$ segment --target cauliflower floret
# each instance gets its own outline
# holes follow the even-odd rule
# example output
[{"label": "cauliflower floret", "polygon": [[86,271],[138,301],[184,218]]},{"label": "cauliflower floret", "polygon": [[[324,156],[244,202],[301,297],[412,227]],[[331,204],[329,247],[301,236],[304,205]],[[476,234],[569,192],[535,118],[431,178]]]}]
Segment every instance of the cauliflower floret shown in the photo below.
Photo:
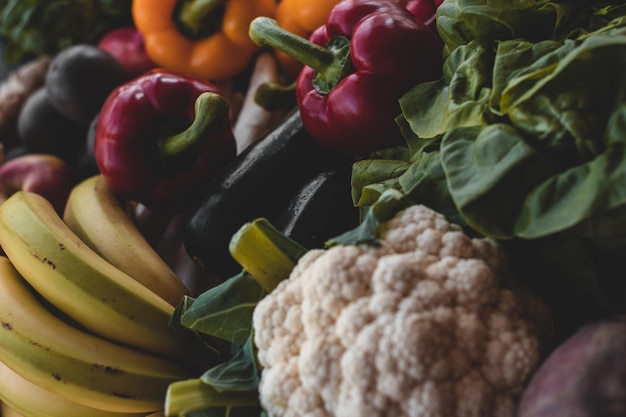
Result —
[{"label": "cauliflower floret", "polygon": [[450,223],[441,215],[420,204],[404,209],[380,228],[380,245],[349,245],[309,251],[302,257],[290,276],[257,305],[253,319],[259,362],[262,366],[260,400],[270,416],[345,417],[511,417],[518,397],[531,373],[539,363],[551,321],[547,307],[541,300],[513,285],[508,273],[505,253],[494,240],[467,237],[459,226]]}]

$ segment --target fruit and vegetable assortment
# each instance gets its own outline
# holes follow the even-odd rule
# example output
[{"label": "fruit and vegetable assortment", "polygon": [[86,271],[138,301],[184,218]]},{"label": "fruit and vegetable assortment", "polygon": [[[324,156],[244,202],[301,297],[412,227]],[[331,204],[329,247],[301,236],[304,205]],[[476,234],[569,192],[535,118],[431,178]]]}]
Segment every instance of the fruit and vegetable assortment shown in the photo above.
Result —
[{"label": "fruit and vegetable assortment", "polygon": [[5,70],[0,85],[0,417],[26,417],[257,417],[422,417],[623,417],[626,413],[626,285],[623,260],[626,253],[626,6],[622,0],[533,0],[125,0],[35,1],[0,0],[0,34]]}]

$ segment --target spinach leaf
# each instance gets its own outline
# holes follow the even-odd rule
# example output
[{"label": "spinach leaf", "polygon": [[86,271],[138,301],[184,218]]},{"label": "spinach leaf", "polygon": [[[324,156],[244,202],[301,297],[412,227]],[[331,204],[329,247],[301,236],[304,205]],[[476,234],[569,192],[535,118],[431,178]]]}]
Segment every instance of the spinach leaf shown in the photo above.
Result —
[{"label": "spinach leaf", "polygon": [[549,39],[561,40],[571,36],[573,32],[586,28],[594,29],[606,25],[606,19],[612,18],[612,13],[607,10],[624,5],[619,1],[610,1],[590,2],[586,0],[570,0],[564,1],[536,0],[447,0],[437,10],[437,28],[444,42],[446,51],[452,51],[475,40],[480,40],[486,44],[491,45],[502,40],[523,39],[533,42]]},{"label": "spinach leaf", "polygon": [[492,121],[492,115],[489,110],[489,100],[491,92],[491,75],[494,56],[494,52],[489,50],[480,41],[472,41],[468,45],[464,45],[456,49],[444,62],[443,75],[440,80],[419,84],[402,96],[399,101],[403,116],[413,132],[420,138],[424,139],[433,138],[457,127],[480,125],[484,125]]},{"label": "spinach leaf", "polygon": [[[533,138],[542,149],[560,160],[576,164],[587,161],[605,151],[605,129],[609,118],[626,93],[625,84],[622,75],[626,69],[626,26],[609,31],[603,31],[580,41],[565,40],[559,48],[553,48],[554,42],[548,40],[534,45],[540,46],[548,42],[549,48],[532,48],[542,50],[543,55],[531,54],[536,63],[529,65],[524,61],[515,63],[522,69],[508,77],[499,97],[494,96],[494,101],[498,99],[501,112],[509,116],[512,123],[528,137]],[[511,54],[508,50],[509,42],[504,42],[499,49],[494,72],[499,70],[498,62],[515,62],[514,56],[520,48],[515,48]]]},{"label": "spinach leaf", "polygon": [[[624,183],[626,176],[624,102],[626,95],[626,82],[621,75],[626,69],[626,27],[589,37],[578,44],[565,40],[563,48],[556,48],[551,40],[547,48],[530,48],[546,52],[540,57],[533,53],[513,61],[521,65],[529,61],[528,57],[535,57],[535,64],[518,71],[507,71],[497,64],[511,56],[511,48],[518,51],[520,44],[504,43],[503,56],[496,58],[495,68],[500,70],[499,82],[506,81],[506,87],[493,89],[498,94],[500,111],[509,117],[509,123],[470,128],[460,128],[447,132],[442,143],[442,161],[453,200],[467,223],[483,234],[499,238],[521,237],[536,238],[573,227],[590,217],[626,204],[626,190]],[[615,80],[606,88],[601,78]]]},{"label": "spinach leaf", "polygon": [[539,183],[558,173],[560,169],[550,159],[530,146],[517,131],[514,127],[506,124],[491,124],[493,125],[458,129],[448,132],[442,141],[441,158],[451,196],[462,217],[473,229],[486,236],[503,239],[512,238],[515,234],[515,226],[525,198]]}]

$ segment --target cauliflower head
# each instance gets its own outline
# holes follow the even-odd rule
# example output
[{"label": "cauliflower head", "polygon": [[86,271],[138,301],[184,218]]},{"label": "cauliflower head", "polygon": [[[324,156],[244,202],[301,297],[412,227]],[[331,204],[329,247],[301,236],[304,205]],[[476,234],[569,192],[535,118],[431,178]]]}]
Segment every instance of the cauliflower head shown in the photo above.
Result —
[{"label": "cauliflower head", "polygon": [[259,303],[253,314],[255,342],[262,371],[259,389],[261,403],[270,416],[345,417],[409,416],[416,417],[512,417],[520,393],[541,359],[551,324],[550,311],[541,300],[516,286],[508,271],[505,253],[495,241],[483,238],[469,238],[459,227],[425,206],[414,204],[380,226],[379,245],[348,245],[308,251],[300,260],[289,277]]}]

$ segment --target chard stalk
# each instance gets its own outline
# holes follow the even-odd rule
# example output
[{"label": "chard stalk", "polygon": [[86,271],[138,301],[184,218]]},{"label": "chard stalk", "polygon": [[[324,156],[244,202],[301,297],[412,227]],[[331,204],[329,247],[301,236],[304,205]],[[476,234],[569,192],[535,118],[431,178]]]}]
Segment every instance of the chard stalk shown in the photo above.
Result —
[{"label": "chard stalk", "polygon": [[164,410],[166,416],[176,416],[180,417],[189,415],[196,411],[219,408],[224,410],[224,415],[227,416],[231,408],[248,408],[260,410],[257,390],[247,391],[238,391],[230,390],[221,392],[215,389],[211,386],[203,382],[201,378],[190,379],[178,381],[170,384],[166,394]]},{"label": "chard stalk", "polygon": [[245,224],[233,235],[229,247],[230,252],[233,257],[259,284],[267,293],[271,292],[280,282],[288,277],[298,260],[307,250],[299,244],[286,236],[278,230],[265,218],[259,218]]}]

